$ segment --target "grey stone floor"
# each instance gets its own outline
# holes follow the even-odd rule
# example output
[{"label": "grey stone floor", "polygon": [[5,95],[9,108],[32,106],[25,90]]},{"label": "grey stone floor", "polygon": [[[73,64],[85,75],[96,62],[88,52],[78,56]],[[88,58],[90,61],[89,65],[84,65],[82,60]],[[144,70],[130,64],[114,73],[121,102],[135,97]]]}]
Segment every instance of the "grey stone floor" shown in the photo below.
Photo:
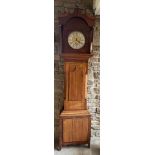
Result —
[{"label": "grey stone floor", "polygon": [[92,141],[91,139],[91,144],[89,149],[87,146],[88,145],[82,145],[66,146],[62,147],[61,151],[54,150],[54,155],[100,155],[100,146],[99,142],[100,143],[99,139],[93,139]]}]

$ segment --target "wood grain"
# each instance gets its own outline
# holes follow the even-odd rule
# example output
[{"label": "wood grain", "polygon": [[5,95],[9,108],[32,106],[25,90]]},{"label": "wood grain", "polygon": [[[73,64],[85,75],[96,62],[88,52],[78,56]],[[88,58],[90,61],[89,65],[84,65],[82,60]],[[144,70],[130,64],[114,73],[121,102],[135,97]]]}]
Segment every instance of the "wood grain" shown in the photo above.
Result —
[{"label": "wood grain", "polygon": [[64,109],[67,110],[82,110],[87,109],[86,103],[85,101],[87,94],[86,90],[87,84],[87,69],[88,65],[87,63],[71,62],[65,62],[64,68],[65,72],[65,94]]},{"label": "wood grain", "polygon": [[75,117],[80,116],[90,116],[90,114],[88,110],[77,110],[67,111],[66,110],[62,111],[62,113],[60,115],[60,117],[75,116]]},{"label": "wood grain", "polygon": [[84,118],[77,118],[73,119],[73,141],[76,141],[74,142],[79,141],[87,141],[88,139],[88,118],[86,117]]},{"label": "wood grain", "polygon": [[63,142],[72,142],[72,138],[73,126],[72,127],[73,122],[72,119],[63,119]]},{"label": "wood grain", "polygon": [[61,124],[60,125],[61,129],[59,130],[61,131],[60,136],[61,143],[59,144],[61,145],[60,147],[65,145],[74,144],[88,144],[89,147],[90,141],[90,131],[91,125],[90,121],[91,121],[90,117],[90,113],[86,110],[82,110],[66,111],[65,110],[61,113],[60,118],[60,123],[63,123]]}]

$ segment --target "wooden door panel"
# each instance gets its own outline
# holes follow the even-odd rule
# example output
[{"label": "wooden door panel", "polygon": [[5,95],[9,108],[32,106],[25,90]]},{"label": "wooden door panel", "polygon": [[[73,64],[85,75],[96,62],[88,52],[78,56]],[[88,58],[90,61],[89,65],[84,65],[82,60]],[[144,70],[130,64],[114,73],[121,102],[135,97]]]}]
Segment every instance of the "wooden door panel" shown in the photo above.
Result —
[{"label": "wooden door panel", "polygon": [[80,63],[70,62],[66,62],[65,65],[65,96],[64,109],[67,110],[82,110],[87,109],[85,99],[86,101],[87,87],[87,70],[88,64],[86,63]]},{"label": "wooden door panel", "polygon": [[78,101],[82,100],[83,94],[83,84],[84,86],[83,80],[84,82],[83,77],[83,69],[82,65],[78,64],[71,64],[69,68],[69,79],[68,79],[70,84],[69,85],[69,100],[72,101]]},{"label": "wooden door panel", "polygon": [[73,123],[72,119],[63,119],[63,141],[66,142],[72,142],[72,128],[73,130],[72,126],[72,122]]},{"label": "wooden door panel", "polygon": [[73,119],[73,141],[87,141],[88,139],[88,118],[75,118],[77,119]]}]

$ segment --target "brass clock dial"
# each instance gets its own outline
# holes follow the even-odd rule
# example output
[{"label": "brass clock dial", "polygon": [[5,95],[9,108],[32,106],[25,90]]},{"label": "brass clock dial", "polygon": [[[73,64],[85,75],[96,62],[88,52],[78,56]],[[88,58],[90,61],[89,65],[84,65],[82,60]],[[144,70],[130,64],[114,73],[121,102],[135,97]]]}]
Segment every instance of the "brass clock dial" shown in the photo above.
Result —
[{"label": "brass clock dial", "polygon": [[79,49],[83,47],[85,44],[85,37],[82,32],[78,31],[75,31],[71,32],[68,36],[68,44],[69,44],[71,48],[75,49]]}]

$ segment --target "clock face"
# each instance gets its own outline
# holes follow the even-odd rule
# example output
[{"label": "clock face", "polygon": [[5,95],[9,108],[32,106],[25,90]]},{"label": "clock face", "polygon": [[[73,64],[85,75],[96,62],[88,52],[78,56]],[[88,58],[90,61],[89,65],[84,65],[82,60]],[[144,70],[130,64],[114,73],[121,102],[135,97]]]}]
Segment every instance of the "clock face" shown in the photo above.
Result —
[{"label": "clock face", "polygon": [[68,44],[69,44],[71,48],[75,49],[79,49],[83,47],[85,44],[85,37],[82,32],[76,31],[74,31],[70,33],[68,37]]}]

